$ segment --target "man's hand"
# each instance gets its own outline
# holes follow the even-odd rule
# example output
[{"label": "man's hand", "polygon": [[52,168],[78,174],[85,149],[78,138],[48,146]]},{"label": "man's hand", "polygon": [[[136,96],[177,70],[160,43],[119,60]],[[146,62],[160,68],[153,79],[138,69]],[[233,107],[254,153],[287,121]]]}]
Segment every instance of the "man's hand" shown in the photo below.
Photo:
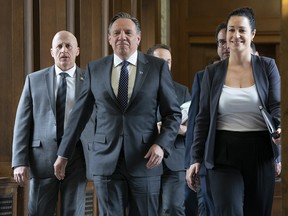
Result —
[{"label": "man's hand", "polygon": [[54,174],[57,178],[59,180],[63,180],[65,176],[65,170],[68,160],[62,157],[58,156],[54,164]]},{"label": "man's hand", "polygon": [[15,168],[14,169],[13,173],[14,175],[14,179],[19,185],[19,186],[23,187],[29,179],[30,178],[29,175],[29,167],[27,166],[20,166]]},{"label": "man's hand", "polygon": [[180,135],[185,136],[187,130],[187,126],[185,125],[180,125],[178,133]]},{"label": "man's hand", "polygon": [[157,144],[153,144],[150,148],[148,152],[144,157],[145,158],[149,158],[148,163],[147,161],[146,167],[149,169],[151,169],[161,164],[164,154],[164,150],[158,145]]},{"label": "man's hand", "polygon": [[196,192],[197,183],[198,185],[199,183],[199,179],[198,175],[200,168],[200,163],[196,163],[192,164],[189,168],[189,169],[186,170],[186,178],[187,184],[189,188]]}]

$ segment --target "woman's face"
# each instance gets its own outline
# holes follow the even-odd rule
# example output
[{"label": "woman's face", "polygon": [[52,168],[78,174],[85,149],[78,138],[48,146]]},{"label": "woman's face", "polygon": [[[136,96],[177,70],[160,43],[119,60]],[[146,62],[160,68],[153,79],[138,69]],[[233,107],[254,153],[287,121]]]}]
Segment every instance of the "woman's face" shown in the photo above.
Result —
[{"label": "woman's face", "polygon": [[243,51],[245,50],[250,52],[251,48],[250,47],[251,42],[255,36],[256,30],[252,30],[248,18],[244,16],[231,16],[228,22],[227,27],[226,39],[227,39],[228,46],[232,52],[235,51]]}]

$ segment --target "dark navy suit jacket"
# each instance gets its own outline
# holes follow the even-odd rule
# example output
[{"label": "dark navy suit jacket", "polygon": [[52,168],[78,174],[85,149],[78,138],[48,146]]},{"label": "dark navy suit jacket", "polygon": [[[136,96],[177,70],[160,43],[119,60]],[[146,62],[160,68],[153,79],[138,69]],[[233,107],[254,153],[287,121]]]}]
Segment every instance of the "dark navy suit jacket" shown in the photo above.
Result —
[{"label": "dark navy suit jacket", "polygon": [[[93,140],[87,144],[84,148],[85,157],[88,164],[88,176],[95,175],[111,175],[114,171],[117,165],[119,156],[123,150],[127,171],[131,176],[152,176],[161,175],[163,171],[162,166],[158,166],[152,169],[147,169],[146,164],[148,160],[144,158],[150,147],[155,143],[159,145],[169,154],[176,138],[181,120],[181,111],[178,103],[171,76],[167,63],[161,59],[138,51],[136,75],[133,91],[126,109],[123,112],[111,85],[111,73],[114,59],[112,55],[88,63],[86,69],[84,86],[72,112],[58,151],[58,155],[71,159],[70,158],[75,147],[75,143],[78,139],[90,116],[94,107],[96,107],[96,128]],[[160,134],[158,134],[157,125],[157,113],[158,107],[162,118],[162,129]]]},{"label": "dark navy suit jacket", "polygon": [[196,73],[194,79],[192,87],[192,89],[191,104],[189,108],[188,117],[187,127],[186,138],[185,145],[186,143],[185,168],[189,168],[191,164],[191,148],[194,136],[194,129],[196,117],[198,113],[199,109],[199,104],[201,88],[201,83],[203,78],[204,70]]},{"label": "dark navy suit jacket", "polygon": [[[218,104],[226,76],[229,58],[218,63],[207,66],[205,70],[201,88],[199,112],[196,119],[196,123],[194,131],[194,139],[191,151],[192,158],[191,163],[201,162],[204,161],[206,167],[209,169],[213,168],[214,164],[214,149],[218,108]],[[259,98],[262,105],[272,116],[280,121],[280,76],[274,59],[261,56],[252,55],[251,62],[256,87]],[[275,158],[279,155],[278,149],[275,144],[272,144]]]}]

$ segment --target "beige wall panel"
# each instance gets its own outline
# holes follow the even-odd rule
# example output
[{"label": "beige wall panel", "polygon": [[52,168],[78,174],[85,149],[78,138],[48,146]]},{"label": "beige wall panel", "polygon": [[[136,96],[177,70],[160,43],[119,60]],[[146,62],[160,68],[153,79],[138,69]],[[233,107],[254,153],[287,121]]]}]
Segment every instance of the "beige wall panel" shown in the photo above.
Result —
[{"label": "beige wall panel", "polygon": [[[12,2],[4,3],[6,0],[2,0],[0,3],[1,4],[0,13],[6,15],[6,19],[0,19],[0,42],[1,40],[0,53],[1,56],[0,61],[0,77],[1,75],[0,84],[0,92],[1,96],[0,111],[0,115],[1,119],[0,124],[0,135],[1,139],[0,150],[0,158],[1,162],[8,161],[10,157],[11,153],[11,148],[6,144],[11,142],[11,123],[13,112],[7,112],[11,109],[12,95],[12,73],[11,75],[12,67],[12,58],[13,52],[11,48],[13,31],[12,26],[12,22],[13,22],[11,13],[12,9]],[[9,129],[7,134],[7,125]]]},{"label": "beige wall panel", "polygon": [[[254,9],[257,25],[257,31],[280,31],[280,25],[279,20],[281,16],[281,2],[276,0],[265,0],[265,4],[262,0],[243,0],[239,1],[223,0],[221,2],[217,1],[209,1],[209,5],[206,1],[200,1],[192,0],[187,2],[188,6],[186,10],[187,18],[191,23],[189,31],[194,32],[198,32],[198,30],[205,31],[210,31],[220,22],[226,20],[228,14],[234,9],[241,7],[251,7]],[[271,25],[266,21],[269,21],[277,25]],[[205,26],[205,28],[202,27]]]},{"label": "beige wall panel", "polygon": [[103,23],[107,18],[107,14],[105,17],[105,11],[109,8],[105,8],[104,1],[98,0],[81,0],[79,6],[80,7],[75,9],[79,11],[79,24],[77,24],[79,29],[79,35],[78,40],[80,48],[80,55],[79,57],[80,61],[80,65],[83,69],[88,62],[94,59],[99,58],[105,55],[104,51],[107,46],[107,42],[106,31],[105,33],[105,37],[103,37]]},{"label": "beige wall panel", "polygon": [[[50,53],[51,43],[52,39],[56,32],[62,30],[66,30],[67,26],[66,17],[67,19],[67,13],[66,0],[39,0],[38,9],[35,4],[34,17],[34,30],[35,64],[36,69],[44,68],[49,66],[54,63]],[[39,53],[39,59],[36,58]],[[37,66],[37,59],[39,64]]]},{"label": "beige wall panel", "polygon": [[146,53],[148,49],[156,43],[160,43],[161,35],[160,36],[161,28],[161,12],[160,5],[158,0],[154,0],[156,1],[142,1],[141,12],[141,16],[137,17],[141,23],[142,33],[142,37],[140,46],[140,50]]},{"label": "beige wall panel", "polygon": [[[137,4],[140,4],[141,0],[140,1],[134,0],[109,0],[109,12],[111,17],[115,14],[122,11],[125,12],[126,12],[134,16],[137,16]],[[135,7],[136,4],[136,9]]]},{"label": "beige wall panel", "polygon": [[174,75],[174,79],[179,82],[191,88],[192,81],[188,80],[192,77],[190,75],[191,73],[193,78],[195,71],[193,72],[189,65],[189,61],[191,61],[189,54],[190,47],[189,40],[189,32],[187,32],[186,27],[188,21],[187,12],[188,0],[177,1],[171,0],[170,3],[170,45],[172,49],[173,53],[172,52],[173,57],[172,72],[176,71],[177,74],[173,73]]},{"label": "beige wall panel", "polygon": [[0,0],[0,13],[2,17],[0,20],[0,44],[1,42],[0,51],[0,127],[0,135],[1,139],[0,144],[0,177],[5,175],[11,176],[11,163],[12,139],[14,120],[16,109],[23,84],[24,77],[23,72],[23,1],[18,1],[14,0],[8,1],[4,0]]}]

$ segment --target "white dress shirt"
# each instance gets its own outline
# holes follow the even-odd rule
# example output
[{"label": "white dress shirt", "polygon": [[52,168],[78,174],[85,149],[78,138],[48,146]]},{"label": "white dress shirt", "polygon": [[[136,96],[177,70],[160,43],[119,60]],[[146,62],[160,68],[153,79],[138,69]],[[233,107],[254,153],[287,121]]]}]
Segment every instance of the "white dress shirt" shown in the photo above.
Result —
[{"label": "white dress shirt", "polygon": [[60,73],[64,72],[69,74],[68,78],[67,76],[66,79],[67,84],[66,101],[65,109],[64,128],[65,128],[67,121],[75,102],[75,98],[76,80],[76,65],[75,65],[70,69],[66,71],[62,71],[60,68],[55,65],[55,70],[56,76],[55,83],[55,102],[57,96],[58,86],[60,82],[60,77],[61,79]]},{"label": "white dress shirt", "polygon": [[[129,63],[128,67],[127,65],[129,79],[128,84],[128,104],[132,94],[134,86],[136,76],[136,72],[137,60],[138,52],[136,51],[135,53],[130,56],[127,60]],[[119,82],[122,64],[122,62],[123,60],[118,57],[118,56],[114,54],[114,64],[112,70],[111,83],[114,93],[116,96],[117,98],[118,92]]]}]

